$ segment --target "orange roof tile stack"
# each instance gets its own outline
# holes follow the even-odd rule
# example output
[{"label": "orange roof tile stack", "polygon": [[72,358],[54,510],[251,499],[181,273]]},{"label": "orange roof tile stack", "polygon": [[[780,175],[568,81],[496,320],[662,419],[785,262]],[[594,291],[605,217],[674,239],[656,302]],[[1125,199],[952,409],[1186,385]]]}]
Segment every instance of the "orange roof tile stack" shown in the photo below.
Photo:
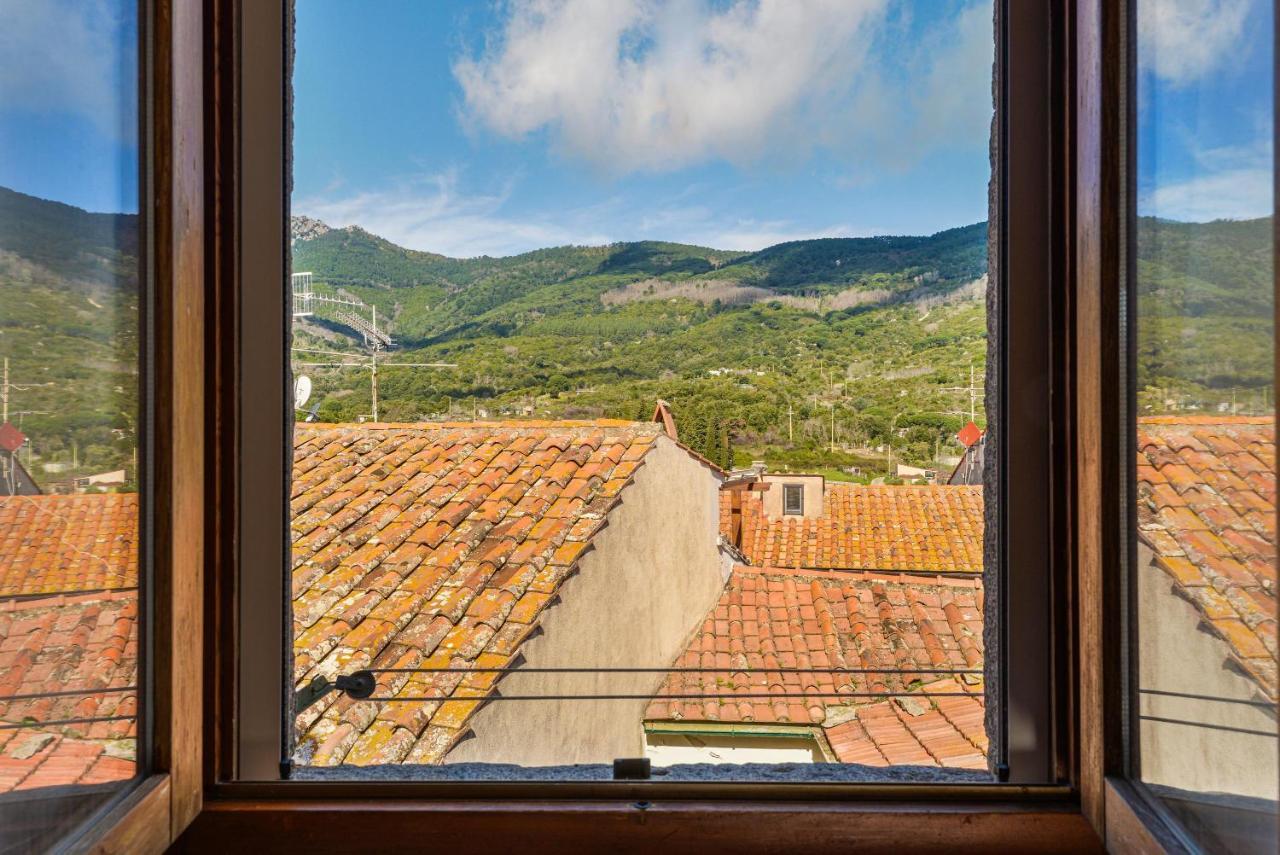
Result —
[{"label": "orange roof tile stack", "polygon": [[[510,664],[569,575],[659,437],[660,425],[602,421],[474,423],[429,425],[297,426],[292,504],[295,681],[300,689],[320,674],[331,678],[365,668],[500,668]],[[434,697],[435,701],[361,702],[333,692],[298,716],[299,761],[313,765],[439,762],[466,731],[468,720],[492,690],[498,674],[381,673],[375,696]]]},{"label": "orange roof tile stack", "polygon": [[[0,701],[0,793],[16,788],[122,780],[133,776],[136,729],[137,627],[137,596],[134,590],[0,601],[0,698],[25,697]],[[32,722],[68,722],[16,728],[4,725]]]},{"label": "orange roof tile stack", "polygon": [[1177,592],[1195,606],[1216,635],[1228,645],[1233,661],[1252,676],[1269,698],[1277,697],[1276,505],[1274,421],[1270,418],[1217,416],[1173,417],[1140,418],[1138,436],[1138,527],[1140,540],[1154,552],[1156,564],[1168,574]]},{"label": "orange roof tile stack", "polygon": [[139,506],[137,494],[104,494],[15,496],[0,498],[0,597],[137,588]]},{"label": "orange roof tile stack", "polygon": [[[844,762],[869,762],[846,759],[862,750],[875,751],[873,735],[889,744],[888,719],[904,710],[926,716],[900,726],[941,755],[982,769],[973,755],[987,749],[979,710],[977,726],[964,717],[966,749],[958,753],[941,744],[955,736],[950,717],[973,713],[973,698],[927,698],[919,694],[900,701],[898,713],[881,699],[858,696],[872,692],[916,692],[927,682],[943,691],[972,691],[980,697],[980,674],[938,680],[938,672],[982,670],[982,589],[978,580],[865,573],[836,573],[736,566],[716,606],[675,664],[676,668],[714,668],[712,672],[670,672],[645,714],[646,721],[671,721],[783,723],[829,727],[833,749]],[[891,673],[805,673],[806,669],[880,669]],[[672,695],[715,695],[708,700],[666,699]],[[735,699],[735,695],[774,695],[778,698]],[[882,723],[874,729],[867,715]],[[863,731],[849,723],[863,721]]]},{"label": "orange roof tile stack", "polygon": [[827,484],[822,517],[806,519],[796,516],[766,517],[762,499],[758,493],[742,494],[742,549],[754,565],[799,568],[981,573],[983,565],[983,504],[981,487],[940,485],[911,486]]}]

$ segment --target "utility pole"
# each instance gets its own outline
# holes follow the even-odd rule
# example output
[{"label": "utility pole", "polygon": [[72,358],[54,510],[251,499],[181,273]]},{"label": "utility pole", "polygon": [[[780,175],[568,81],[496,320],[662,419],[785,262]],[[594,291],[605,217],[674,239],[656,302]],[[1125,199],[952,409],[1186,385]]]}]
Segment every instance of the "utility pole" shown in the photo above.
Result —
[{"label": "utility pole", "polygon": [[830,450],[834,455],[835,449],[835,430],[834,407],[834,401],[830,404],[831,418],[831,441]]},{"label": "utility pole", "polygon": [[0,424],[8,423],[9,417],[9,358],[5,357],[3,361],[3,384],[2,388],[3,410],[3,415]]},{"label": "utility pole", "polygon": [[[380,407],[378,381],[378,356],[379,348],[373,348],[370,352],[367,363],[355,361],[335,362],[303,362],[293,363],[298,367],[351,367],[368,368],[371,372],[371,415],[374,423],[380,420]],[[455,363],[381,363],[387,367],[457,368]],[[339,352],[295,347],[294,352],[331,355],[349,359],[360,359],[360,355]]]},{"label": "utility pole", "polygon": [[974,381],[974,368],[972,360],[970,360],[969,366],[970,384],[969,382],[970,404],[970,421],[976,423],[976,389]]},{"label": "utility pole", "polygon": [[789,400],[788,407],[788,437],[789,443],[793,443],[793,408],[791,403]]}]

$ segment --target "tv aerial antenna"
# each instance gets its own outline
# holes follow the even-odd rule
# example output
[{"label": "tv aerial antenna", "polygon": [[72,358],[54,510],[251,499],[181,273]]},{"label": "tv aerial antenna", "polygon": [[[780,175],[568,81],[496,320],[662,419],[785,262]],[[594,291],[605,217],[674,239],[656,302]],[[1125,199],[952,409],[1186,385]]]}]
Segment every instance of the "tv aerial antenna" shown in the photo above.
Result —
[{"label": "tv aerial antenna", "polygon": [[[311,271],[291,274],[292,304],[292,314],[294,319],[314,316],[317,305],[330,305],[335,307],[332,313],[335,320],[360,334],[366,347],[376,350],[395,346],[395,342],[385,329],[378,328],[377,310],[376,305],[369,305],[358,299],[321,294],[314,291]],[[367,309],[371,315],[367,318],[361,313]]]}]

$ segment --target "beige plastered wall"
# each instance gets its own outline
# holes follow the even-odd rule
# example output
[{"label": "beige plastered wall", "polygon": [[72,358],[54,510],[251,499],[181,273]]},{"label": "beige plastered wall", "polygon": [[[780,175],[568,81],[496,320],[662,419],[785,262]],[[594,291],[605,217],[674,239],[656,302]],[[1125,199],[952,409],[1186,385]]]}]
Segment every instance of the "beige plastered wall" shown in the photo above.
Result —
[{"label": "beige plastered wall", "polygon": [[1151,551],[1139,545],[1138,609],[1139,621],[1139,713],[1141,777],[1147,782],[1199,793],[1215,793],[1275,799],[1277,795],[1277,724],[1272,710],[1253,705],[1265,700],[1252,680],[1227,666],[1228,645],[1202,627],[1198,610],[1175,593],[1170,576],[1153,563]]},{"label": "beige plastered wall", "polygon": [[[674,661],[720,597],[729,567],[718,550],[718,477],[665,437],[660,437],[608,518],[608,526],[593,538],[594,547],[581,558],[578,573],[561,585],[560,601],[542,614],[541,631],[521,647],[526,667],[666,667]],[[472,718],[473,737],[458,743],[444,761],[510,763],[530,766],[610,762],[616,758],[645,756],[643,716],[647,700],[585,701],[537,701],[491,701]],[[653,694],[663,680],[663,673],[569,675],[513,673],[498,684],[503,695]]]},{"label": "beige plastered wall", "polygon": [[804,487],[802,515],[790,515],[794,518],[817,518],[822,516],[824,508],[824,500],[825,478],[819,475],[764,474],[762,481],[771,486],[763,492],[763,507],[765,516],[776,519],[783,518],[784,484],[800,484]]}]

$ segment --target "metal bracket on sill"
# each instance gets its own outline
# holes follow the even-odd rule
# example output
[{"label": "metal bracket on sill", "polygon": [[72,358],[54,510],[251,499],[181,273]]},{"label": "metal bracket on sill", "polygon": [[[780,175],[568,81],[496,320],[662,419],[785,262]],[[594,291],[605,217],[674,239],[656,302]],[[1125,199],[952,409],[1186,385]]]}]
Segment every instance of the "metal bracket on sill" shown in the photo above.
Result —
[{"label": "metal bracket on sill", "polygon": [[332,682],[322,675],[314,678],[310,684],[295,693],[295,715],[308,708],[330,692],[336,690],[345,692],[348,697],[359,700],[371,697],[376,687],[375,676],[369,670],[361,670],[348,675],[340,675]]}]

